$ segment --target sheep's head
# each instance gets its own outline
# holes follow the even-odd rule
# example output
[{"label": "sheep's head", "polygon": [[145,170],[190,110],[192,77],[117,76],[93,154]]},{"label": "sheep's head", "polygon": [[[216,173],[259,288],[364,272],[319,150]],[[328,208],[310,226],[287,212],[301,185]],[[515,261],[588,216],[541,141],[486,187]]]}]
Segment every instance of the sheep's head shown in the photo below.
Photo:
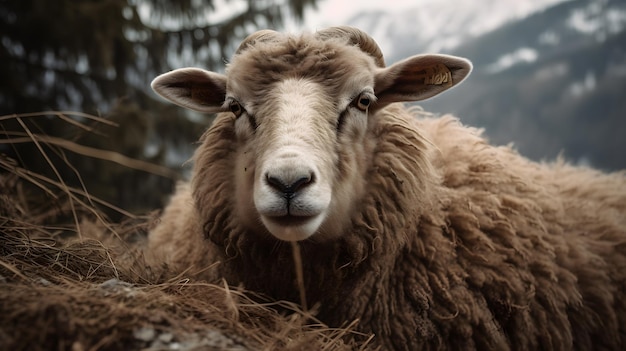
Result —
[{"label": "sheep's head", "polygon": [[253,34],[242,43],[228,66],[225,75],[194,68],[180,69],[158,76],[151,85],[157,93],[177,104],[197,111],[210,113],[223,112],[218,118],[229,118],[233,125],[234,166],[232,177],[235,182],[235,216],[252,231],[270,233],[278,239],[290,241],[304,240],[314,235],[319,240],[338,237],[346,227],[364,189],[369,156],[376,142],[367,138],[368,130],[380,109],[393,102],[422,100],[433,96],[459,83],[472,70],[468,60],[444,55],[420,55],[411,57],[386,68],[382,55],[374,40],[364,33],[351,27],[333,27],[311,35],[291,36],[271,31],[261,31]]}]

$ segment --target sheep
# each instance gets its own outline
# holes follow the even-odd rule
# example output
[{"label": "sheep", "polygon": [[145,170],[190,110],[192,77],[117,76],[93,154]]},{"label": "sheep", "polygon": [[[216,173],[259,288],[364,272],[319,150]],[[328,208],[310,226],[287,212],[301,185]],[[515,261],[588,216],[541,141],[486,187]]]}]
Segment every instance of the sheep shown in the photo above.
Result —
[{"label": "sheep", "polygon": [[220,113],[202,137],[193,158],[194,166],[190,182],[179,185],[159,224],[149,235],[148,253],[155,263],[165,262],[175,271],[214,281],[221,279],[278,300],[299,301],[289,242],[297,242],[301,250],[307,304],[315,305],[318,319],[337,328],[357,319],[359,331],[375,334],[374,345],[391,350],[555,350],[622,349],[626,340],[626,176],[624,172],[607,173],[558,161],[538,163],[523,157],[510,146],[491,146],[478,129],[465,126],[454,116],[434,117],[418,109],[405,107],[402,102],[425,100],[459,84],[471,71],[471,63],[463,58],[443,55],[415,55],[386,68],[380,48],[370,36],[353,27],[333,27],[313,33],[287,34],[266,30],[252,34],[242,42],[223,74],[190,67],[159,75],[151,84],[155,92],[176,104],[203,113]]}]

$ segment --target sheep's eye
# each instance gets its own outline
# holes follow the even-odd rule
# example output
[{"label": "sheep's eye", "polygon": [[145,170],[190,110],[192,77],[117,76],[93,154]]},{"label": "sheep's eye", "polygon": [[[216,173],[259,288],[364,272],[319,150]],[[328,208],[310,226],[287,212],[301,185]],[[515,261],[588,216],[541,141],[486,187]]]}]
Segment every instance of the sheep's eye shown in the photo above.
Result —
[{"label": "sheep's eye", "polygon": [[230,111],[236,116],[234,117],[239,117],[243,112],[244,110],[242,106],[236,101],[235,102],[234,100],[230,102],[229,107]]},{"label": "sheep's eye", "polygon": [[371,103],[371,99],[368,95],[364,94],[360,94],[354,101],[353,105],[362,111],[366,111],[370,105]]}]

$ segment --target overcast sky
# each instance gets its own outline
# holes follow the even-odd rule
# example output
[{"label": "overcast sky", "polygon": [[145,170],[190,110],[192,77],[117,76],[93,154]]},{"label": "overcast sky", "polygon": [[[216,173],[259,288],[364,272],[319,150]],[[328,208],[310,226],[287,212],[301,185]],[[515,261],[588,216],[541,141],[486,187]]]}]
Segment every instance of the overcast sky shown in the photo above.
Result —
[{"label": "overcast sky", "polygon": [[299,31],[304,29],[313,31],[331,26],[344,25],[347,21],[351,17],[362,11],[373,10],[387,10],[390,12],[396,12],[408,7],[414,7],[418,3],[425,3],[434,0],[361,0],[357,1],[335,0],[318,0],[317,5],[317,10],[308,9],[305,13],[303,24],[299,25],[292,23],[288,23],[285,28],[289,31]]},{"label": "overcast sky", "polygon": [[[299,28],[303,29],[314,30],[329,26],[346,24],[346,21],[351,17],[360,12],[370,10],[386,10],[390,12],[395,12],[410,7],[414,7],[419,3],[425,3],[434,0],[361,0],[357,1],[335,0],[319,0],[317,6],[317,10],[308,10],[305,15],[305,23]],[[298,30],[296,26],[289,24],[287,30]]]}]

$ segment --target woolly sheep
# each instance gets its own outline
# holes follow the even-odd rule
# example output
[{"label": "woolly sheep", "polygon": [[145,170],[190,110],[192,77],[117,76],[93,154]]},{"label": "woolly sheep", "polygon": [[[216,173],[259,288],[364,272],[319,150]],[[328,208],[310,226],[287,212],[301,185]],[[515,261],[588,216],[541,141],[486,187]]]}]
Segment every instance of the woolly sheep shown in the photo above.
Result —
[{"label": "woolly sheep", "polygon": [[240,45],[224,75],[193,68],[176,70],[157,77],[151,85],[156,92],[175,103],[200,112],[221,113],[200,140],[190,184],[181,184],[162,216],[161,224],[149,234],[149,253],[155,262],[166,262],[175,270],[211,280],[222,279],[279,300],[299,301],[289,241],[299,241],[308,305],[317,304],[318,319],[336,328],[357,319],[360,331],[375,334],[374,344],[390,350],[451,349],[478,350],[620,350],[626,338],[626,175],[571,166],[561,161],[549,164],[531,162],[510,148],[489,146],[478,130],[463,126],[453,116],[433,117],[395,102],[424,100],[460,83],[472,68],[465,59],[441,55],[417,55],[386,68],[378,45],[366,34],[351,27],[336,27],[295,36],[265,30],[251,35]]}]

